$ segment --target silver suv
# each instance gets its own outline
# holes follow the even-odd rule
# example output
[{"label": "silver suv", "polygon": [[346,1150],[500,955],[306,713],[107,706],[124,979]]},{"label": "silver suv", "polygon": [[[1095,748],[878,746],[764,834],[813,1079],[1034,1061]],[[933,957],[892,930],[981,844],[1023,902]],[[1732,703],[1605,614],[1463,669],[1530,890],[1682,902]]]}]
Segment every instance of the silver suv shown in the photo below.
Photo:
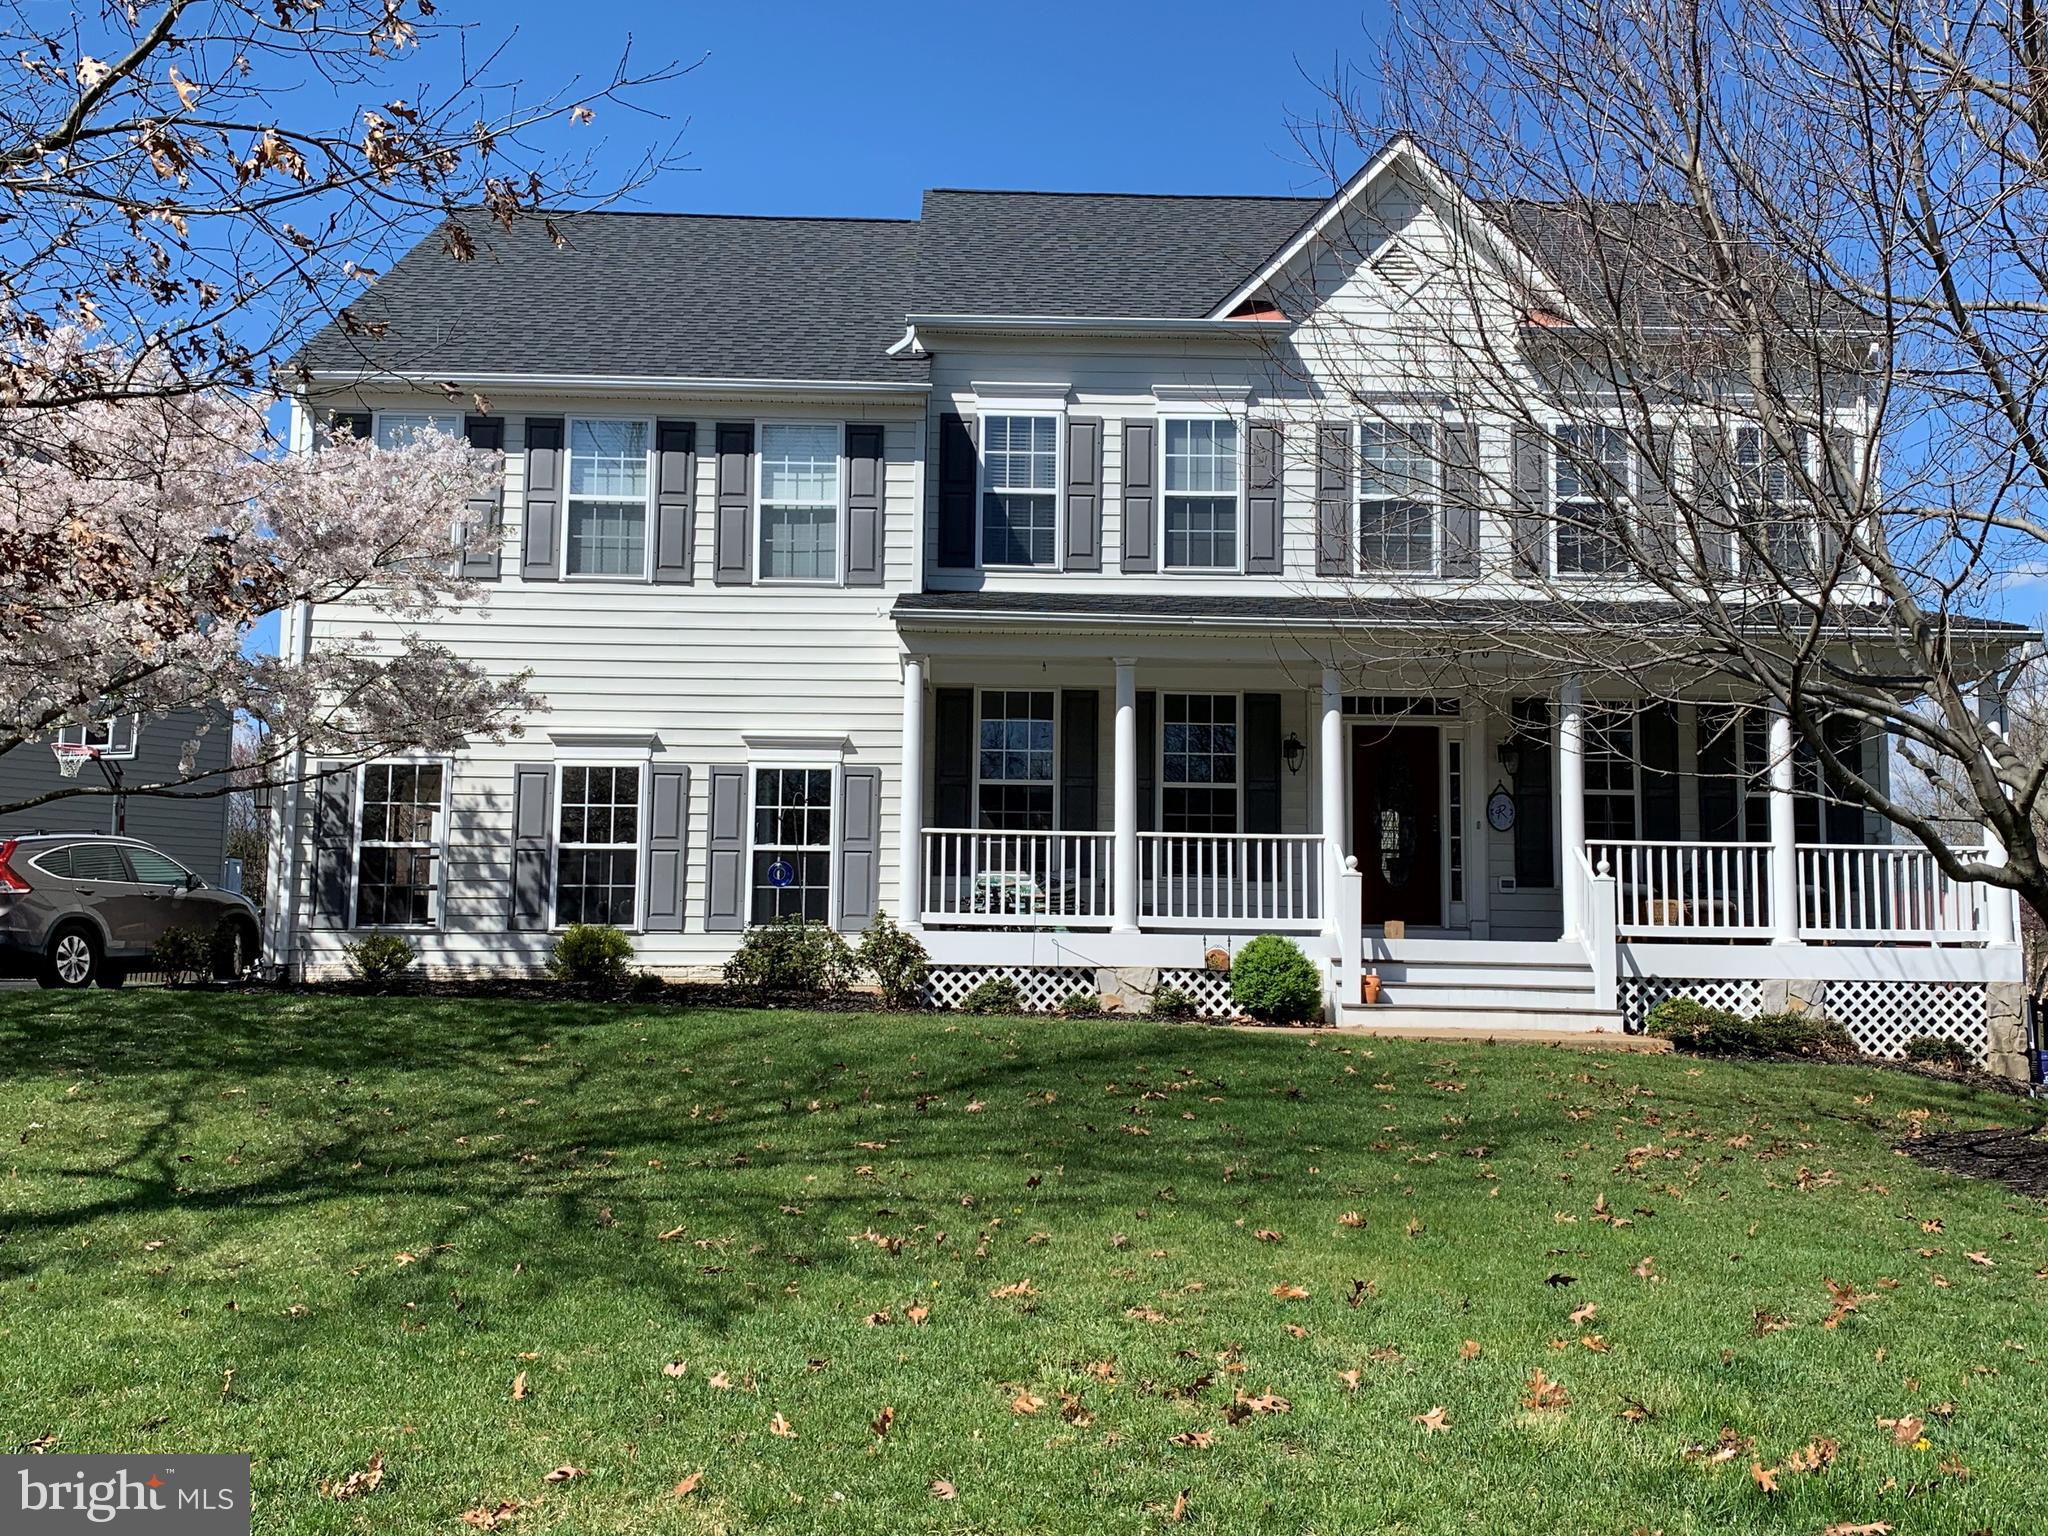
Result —
[{"label": "silver suv", "polygon": [[38,833],[0,839],[0,975],[33,975],[46,987],[118,986],[145,964],[156,941],[174,928],[194,928],[212,939],[216,977],[238,977],[256,958],[259,931],[256,909],[242,896],[210,887],[172,858],[136,839],[68,833]]}]

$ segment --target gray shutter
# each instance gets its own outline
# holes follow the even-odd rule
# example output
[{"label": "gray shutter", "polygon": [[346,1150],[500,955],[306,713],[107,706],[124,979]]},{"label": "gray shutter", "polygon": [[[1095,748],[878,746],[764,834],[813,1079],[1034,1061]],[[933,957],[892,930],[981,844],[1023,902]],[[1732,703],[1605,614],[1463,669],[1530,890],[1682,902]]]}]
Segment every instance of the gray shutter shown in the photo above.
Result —
[{"label": "gray shutter", "polygon": [[1064,570],[1100,571],[1102,563],[1103,438],[1104,424],[1101,418],[1074,417],[1067,420],[1066,508]]},{"label": "gray shutter", "polygon": [[364,411],[347,411],[338,410],[327,413],[324,425],[315,431],[314,446],[316,450],[332,438],[338,430],[345,429],[351,437],[359,441],[367,440],[372,436],[373,426],[371,413]]},{"label": "gray shutter", "polygon": [[715,547],[714,582],[721,584],[745,583],[751,580],[754,536],[752,503],[754,430],[750,423],[721,423],[716,426]]},{"label": "gray shutter", "polygon": [[1672,483],[1675,474],[1674,435],[1669,428],[1651,428],[1649,454],[1636,454],[1636,506],[1641,516],[1637,540],[1654,571],[1673,577],[1681,570]]},{"label": "gray shutter", "polygon": [[1691,431],[1693,531],[1697,538],[1698,552],[1688,546],[1692,542],[1682,534],[1679,552],[1681,567],[1688,567],[1697,554],[1707,578],[1723,578],[1735,573],[1734,498],[1726,445],[1722,432],[1714,427]]},{"label": "gray shutter", "polygon": [[931,826],[939,827],[966,827],[972,825],[975,772],[975,696],[972,688],[940,688],[935,691],[934,756],[934,786]]},{"label": "gray shutter", "polygon": [[312,909],[311,928],[344,929],[348,924],[352,855],[355,840],[354,811],[355,771],[336,762],[324,762],[318,765],[321,776],[315,784],[315,820],[313,832]]},{"label": "gray shutter", "polygon": [[643,928],[650,932],[679,932],[684,930],[689,802],[689,769],[680,767],[654,767],[649,774],[649,802],[643,820],[643,866],[646,872],[646,896]]},{"label": "gray shutter", "polygon": [[1138,809],[1138,826],[1141,831],[1156,831],[1159,823],[1158,727],[1157,693],[1141,690],[1136,697]]},{"label": "gray shutter", "polygon": [[1282,746],[1282,699],[1278,693],[1246,693],[1243,698],[1243,728],[1241,734],[1244,794],[1244,831],[1248,833],[1277,833],[1281,830],[1283,757]]},{"label": "gray shutter", "polygon": [[1480,575],[1480,532],[1482,525],[1482,484],[1480,472],[1478,427],[1472,423],[1442,425],[1440,430],[1444,531],[1441,575],[1455,579],[1472,579]]},{"label": "gray shutter", "polygon": [[508,927],[513,930],[543,930],[549,927],[553,821],[551,805],[554,774],[551,763],[515,764],[512,823],[511,888]]},{"label": "gray shutter", "polygon": [[1322,575],[1350,575],[1353,568],[1351,529],[1353,514],[1351,507],[1351,427],[1347,424],[1325,424],[1317,429],[1316,480],[1316,514],[1317,574]]},{"label": "gray shutter", "polygon": [[1149,573],[1159,570],[1158,531],[1158,507],[1155,461],[1157,423],[1150,420],[1129,420],[1124,423],[1122,458],[1122,500],[1121,504],[1122,550],[1121,568],[1124,573]]},{"label": "gray shutter", "polygon": [[1516,822],[1512,835],[1514,872],[1517,888],[1542,889],[1556,885],[1553,837],[1555,803],[1550,705],[1546,699],[1518,698],[1511,701],[1511,718],[1519,749],[1519,764],[1514,786]]},{"label": "gray shutter", "polygon": [[1069,831],[1091,831],[1099,829],[1099,783],[1100,693],[1095,689],[1064,689],[1060,691],[1059,828]]},{"label": "gray shutter", "polygon": [[560,576],[560,559],[565,421],[559,417],[527,417],[525,423],[525,491],[521,575],[526,580],[552,580]]},{"label": "gray shutter", "polygon": [[845,499],[845,584],[851,586],[878,586],[884,583],[885,555],[885,475],[884,430],[880,424],[852,423],[845,427],[845,449],[847,464]]},{"label": "gray shutter", "polygon": [[1734,841],[1742,836],[1738,811],[1738,749],[1742,716],[1731,706],[1702,704],[1696,706],[1695,786],[1700,839],[1704,841]]},{"label": "gray shutter", "polygon": [[1513,569],[1517,575],[1547,577],[1550,573],[1549,500],[1549,468],[1550,446],[1548,435],[1537,427],[1517,426],[1512,435],[1512,535]]},{"label": "gray shutter", "polygon": [[976,494],[980,475],[975,423],[964,415],[948,412],[939,417],[938,487],[936,563],[940,568],[959,569],[974,567],[976,550]]},{"label": "gray shutter", "polygon": [[[471,531],[463,552],[460,570],[464,578],[486,580],[499,578],[501,570],[502,536],[502,482],[498,493],[469,502],[464,512]],[[464,435],[471,448],[502,453],[504,443],[504,418],[470,415],[464,418]]]},{"label": "gray shutter", "polygon": [[[1823,839],[1827,843],[1861,844],[1867,841],[1863,806],[1843,793],[1839,781],[1824,774]],[[1823,721],[1822,732],[1830,754],[1860,775],[1862,764],[1862,727],[1853,718],[1832,715]]]},{"label": "gray shutter", "polygon": [[1244,570],[1249,574],[1279,574],[1283,568],[1283,486],[1284,466],[1281,427],[1264,423],[1249,428]]},{"label": "gray shutter", "polygon": [[693,580],[695,455],[695,422],[663,419],[656,424],[656,484],[653,579],[657,583],[688,583]]},{"label": "gray shutter", "polygon": [[1637,735],[1643,770],[1641,793],[1639,836],[1649,840],[1674,841],[1680,837],[1680,781],[1678,771],[1677,707],[1669,700],[1646,703],[1638,710]]},{"label": "gray shutter", "polygon": [[850,767],[841,774],[843,804],[840,817],[839,853],[840,857],[838,929],[852,933],[865,929],[878,910],[880,882],[881,771],[873,767]]},{"label": "gray shutter", "polygon": [[744,929],[746,905],[746,770],[738,767],[716,767],[709,770],[710,794],[707,850],[705,931],[732,932]]}]

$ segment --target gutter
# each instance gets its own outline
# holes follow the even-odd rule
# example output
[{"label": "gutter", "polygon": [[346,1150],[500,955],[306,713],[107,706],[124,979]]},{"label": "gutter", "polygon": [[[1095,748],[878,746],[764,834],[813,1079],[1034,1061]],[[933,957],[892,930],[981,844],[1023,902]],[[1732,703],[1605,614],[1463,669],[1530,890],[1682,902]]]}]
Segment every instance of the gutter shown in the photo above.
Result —
[{"label": "gutter", "polygon": [[590,374],[425,372],[366,369],[311,369],[313,383],[331,388],[380,385],[430,389],[522,389],[537,393],[634,394],[696,395],[729,398],[830,394],[843,396],[922,399],[931,388],[925,381],[788,379],[741,380],[703,376],[607,375]]},{"label": "gutter", "polygon": [[1085,317],[1034,315],[1007,315],[913,314],[906,318],[911,333],[1147,336],[1160,335],[1199,337],[1262,338],[1277,329],[1286,329],[1287,322],[1275,321],[1149,316],[1117,317]]}]

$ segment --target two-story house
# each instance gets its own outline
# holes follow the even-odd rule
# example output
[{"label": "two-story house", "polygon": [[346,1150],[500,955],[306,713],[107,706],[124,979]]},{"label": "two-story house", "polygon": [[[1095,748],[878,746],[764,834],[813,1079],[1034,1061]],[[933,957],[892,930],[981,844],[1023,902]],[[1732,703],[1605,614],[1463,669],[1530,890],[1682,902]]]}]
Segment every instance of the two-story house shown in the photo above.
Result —
[{"label": "two-story house", "polygon": [[[1257,932],[1288,932],[1328,967],[1333,1012],[1349,1012],[1374,971],[1387,1027],[1483,1017],[1502,1029],[1633,1028],[1657,998],[1685,991],[1740,1008],[1816,1003],[1885,1051],[1924,1029],[2016,1054],[2019,966],[2011,899],[1951,881],[1873,815],[1829,798],[1780,721],[1708,679],[1532,674],[1494,639],[1542,594],[1515,575],[1531,560],[1549,577],[1591,557],[1584,541],[1528,548],[1516,501],[1579,495],[1569,467],[1430,380],[1387,378],[1413,420],[1362,419],[1355,388],[1318,387],[1316,357],[1398,324],[1421,252],[1480,224],[1509,259],[1541,266],[1540,209],[1492,221],[1398,142],[1331,199],[928,192],[916,221],[593,214],[476,233],[477,259],[452,263],[430,238],[308,349],[297,445],[337,419],[384,442],[427,427],[460,432],[507,455],[495,532],[463,556],[487,595],[436,622],[434,637],[496,670],[527,670],[551,707],[516,740],[443,760],[378,763],[312,780],[284,806],[272,940],[277,961],[317,974],[360,932],[404,931],[432,971],[531,970],[566,923],[615,922],[655,969],[717,967],[748,925],[794,914],[857,931],[882,909],[921,932],[941,1003],[1000,971],[1042,1008],[1083,987],[1139,1006],[1164,981],[1221,1004],[1221,959]],[[294,615],[286,655],[386,622],[351,606]],[[1502,490],[1497,507],[1442,483],[1465,472]],[[1887,748],[1876,738],[1847,746],[1881,777]]]}]

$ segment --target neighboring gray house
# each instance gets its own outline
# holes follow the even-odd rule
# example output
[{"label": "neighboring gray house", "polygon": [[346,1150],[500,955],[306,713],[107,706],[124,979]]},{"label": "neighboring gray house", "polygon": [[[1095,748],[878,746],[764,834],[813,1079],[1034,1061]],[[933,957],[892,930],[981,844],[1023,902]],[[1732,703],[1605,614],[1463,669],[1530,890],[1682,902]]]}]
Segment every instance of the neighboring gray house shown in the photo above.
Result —
[{"label": "neighboring gray house", "polygon": [[[529,669],[551,708],[506,745],[334,773],[282,801],[272,957],[309,973],[332,970],[352,933],[402,929],[431,971],[533,970],[572,920],[630,928],[642,963],[686,974],[719,966],[749,924],[792,913],[857,930],[882,908],[923,934],[943,1002],[992,972],[1016,976],[1034,1007],[1095,986],[1138,1006],[1163,978],[1217,1003],[1223,983],[1205,958],[1265,930],[1291,933],[1327,967],[1333,1011],[1351,1008],[1370,965],[1395,999],[1375,1020],[1422,1025],[1481,1009],[1502,1028],[1633,1028],[1656,997],[1687,989],[1739,1007],[1814,995],[1890,1051],[1912,1024],[2006,1047],[2018,958],[2008,897],[1944,884],[1923,854],[1884,846],[1884,824],[1766,771],[1785,727],[1706,688],[1678,703],[1481,667],[1444,681],[1445,598],[1471,599],[1490,632],[1543,597],[1514,572],[1512,506],[1456,517],[1404,504],[1397,539],[1365,473],[1386,451],[1318,373],[1316,344],[1403,327],[1432,253],[1484,218],[1400,143],[1330,199],[928,192],[918,221],[587,214],[505,232],[474,220],[478,259],[451,263],[430,237],[308,348],[295,444],[336,416],[384,440],[430,426],[506,451],[500,538],[466,556],[488,595],[431,625],[432,636],[493,670]],[[1344,385],[1377,366],[1425,430],[1461,431],[1497,484],[1510,482],[1508,433],[1386,358],[1347,356]],[[1858,886],[1928,893],[1913,913],[1891,898],[1859,915],[1800,896],[1823,863]],[[286,657],[387,622],[353,605],[290,616]],[[1383,241],[1368,258],[1317,234],[1334,217]],[[1491,240],[1541,262],[1541,230],[1493,228]],[[1622,873],[1687,868],[1683,892]],[[1295,376],[1276,377],[1275,342],[1292,348]],[[1314,312],[1280,313],[1282,283]]]},{"label": "neighboring gray house", "polygon": [[[0,837],[27,831],[121,832],[151,843],[214,885],[222,882],[228,826],[226,797],[180,798],[91,794],[57,800],[0,818]],[[97,746],[130,785],[179,779],[181,752],[199,731],[200,715],[186,712],[138,725],[132,717],[119,716],[62,731],[60,740]],[[0,804],[14,803],[61,787],[65,782],[47,745],[26,744],[0,756]],[[201,772],[229,766],[231,729],[224,717],[204,732],[196,762]],[[90,761],[75,782],[104,788],[107,780]]]}]

